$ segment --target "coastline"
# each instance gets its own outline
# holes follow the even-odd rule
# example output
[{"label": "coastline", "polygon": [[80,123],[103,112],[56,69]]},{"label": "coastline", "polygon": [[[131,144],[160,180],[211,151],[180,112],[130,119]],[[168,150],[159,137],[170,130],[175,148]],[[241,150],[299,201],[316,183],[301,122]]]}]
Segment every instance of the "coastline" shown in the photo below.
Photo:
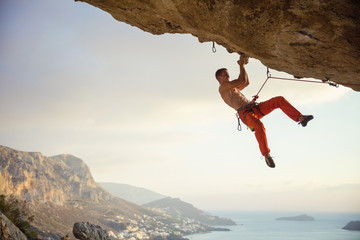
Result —
[{"label": "coastline", "polygon": [[[224,239],[231,240],[241,239],[254,240],[266,239],[271,236],[274,239],[280,239],[294,240],[310,238],[315,239],[340,240],[351,240],[360,239],[360,231],[350,231],[342,229],[348,222],[353,221],[360,220],[360,213],[336,212],[312,212],[268,211],[213,211],[212,214],[216,214],[225,217],[229,217],[235,221],[238,224],[234,226],[226,226],[231,230],[227,232],[214,232],[198,234],[195,234],[184,236],[190,240],[220,240]],[[276,221],[276,218],[286,216],[299,215],[300,214],[306,214],[314,217],[316,221]]]}]

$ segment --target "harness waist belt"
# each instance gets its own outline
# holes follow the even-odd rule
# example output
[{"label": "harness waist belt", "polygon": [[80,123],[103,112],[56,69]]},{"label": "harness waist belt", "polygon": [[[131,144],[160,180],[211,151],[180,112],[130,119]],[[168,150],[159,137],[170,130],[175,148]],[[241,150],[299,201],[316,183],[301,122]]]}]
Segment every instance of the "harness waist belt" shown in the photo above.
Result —
[{"label": "harness waist belt", "polygon": [[247,108],[251,107],[255,104],[251,102],[237,109],[237,111],[238,113],[243,110]]}]

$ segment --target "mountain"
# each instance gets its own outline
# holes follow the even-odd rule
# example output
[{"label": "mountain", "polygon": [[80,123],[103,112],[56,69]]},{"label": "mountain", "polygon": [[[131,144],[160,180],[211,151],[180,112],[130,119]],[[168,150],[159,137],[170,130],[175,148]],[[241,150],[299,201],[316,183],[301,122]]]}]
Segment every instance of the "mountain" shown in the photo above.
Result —
[{"label": "mountain", "polygon": [[35,202],[40,203],[51,202],[58,205],[64,205],[68,200],[82,198],[90,199],[96,202],[103,200],[107,201],[113,198],[110,194],[105,191],[94,181],[88,168],[84,162],[80,159],[70,155],[60,155],[52,157],[46,157],[37,152],[23,152],[14,150],[6,147],[0,146],[0,192],[8,195],[13,194],[29,202]]},{"label": "mountain", "polygon": [[147,203],[164,198],[167,196],[162,195],[150,190],[144,188],[132,186],[127,184],[113,183],[103,182],[99,182],[98,184],[112,195],[140,205]]},{"label": "mountain", "polygon": [[35,218],[33,225],[43,234],[57,239],[61,236],[72,231],[72,227],[75,222],[86,222],[91,220],[92,223],[103,226],[113,225],[109,219],[115,219],[120,216],[122,218],[136,220],[142,216],[156,216],[157,214],[140,206],[122,199],[113,196],[100,187],[94,180],[87,165],[80,159],[74,156],[65,154],[52,157],[46,157],[37,152],[24,152],[15,150],[4,146],[0,146],[0,193],[7,196],[11,195],[22,201],[26,201],[30,212]]},{"label": "mountain", "polygon": [[174,217],[187,218],[193,219],[202,223],[214,226],[218,225],[219,226],[223,225],[227,226],[231,225],[235,225],[237,224],[228,218],[224,218],[213,216],[207,214],[201,210],[196,208],[192,205],[188,203],[184,202],[178,198],[167,197],[162,199],[145,204],[141,205],[155,211],[162,212]]}]

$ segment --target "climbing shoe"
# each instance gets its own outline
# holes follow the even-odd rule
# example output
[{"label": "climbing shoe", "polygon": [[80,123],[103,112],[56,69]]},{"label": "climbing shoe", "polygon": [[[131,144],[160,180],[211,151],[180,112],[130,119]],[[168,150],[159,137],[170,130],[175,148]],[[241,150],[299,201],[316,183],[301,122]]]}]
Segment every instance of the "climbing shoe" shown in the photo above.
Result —
[{"label": "climbing shoe", "polygon": [[304,115],[303,118],[303,120],[298,123],[301,124],[304,128],[306,126],[308,122],[314,118],[312,115]]},{"label": "climbing shoe", "polygon": [[265,157],[264,155],[266,163],[270,168],[275,168],[275,164],[271,156],[269,155],[271,154],[267,154]]}]

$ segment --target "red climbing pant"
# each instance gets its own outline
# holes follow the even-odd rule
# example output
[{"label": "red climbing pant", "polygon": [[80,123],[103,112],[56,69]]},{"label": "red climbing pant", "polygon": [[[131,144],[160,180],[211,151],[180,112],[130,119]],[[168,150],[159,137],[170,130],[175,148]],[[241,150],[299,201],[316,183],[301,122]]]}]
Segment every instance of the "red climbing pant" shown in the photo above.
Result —
[{"label": "red climbing pant", "polygon": [[298,122],[298,120],[301,115],[301,113],[296,109],[282,96],[278,96],[270,99],[266,101],[252,107],[246,108],[239,112],[239,116],[243,123],[249,126],[254,128],[256,138],[258,142],[261,153],[265,156],[270,152],[268,145],[266,136],[266,132],[263,124],[260,120],[263,116],[267,115],[275,109],[279,108],[289,117],[296,122]]}]

